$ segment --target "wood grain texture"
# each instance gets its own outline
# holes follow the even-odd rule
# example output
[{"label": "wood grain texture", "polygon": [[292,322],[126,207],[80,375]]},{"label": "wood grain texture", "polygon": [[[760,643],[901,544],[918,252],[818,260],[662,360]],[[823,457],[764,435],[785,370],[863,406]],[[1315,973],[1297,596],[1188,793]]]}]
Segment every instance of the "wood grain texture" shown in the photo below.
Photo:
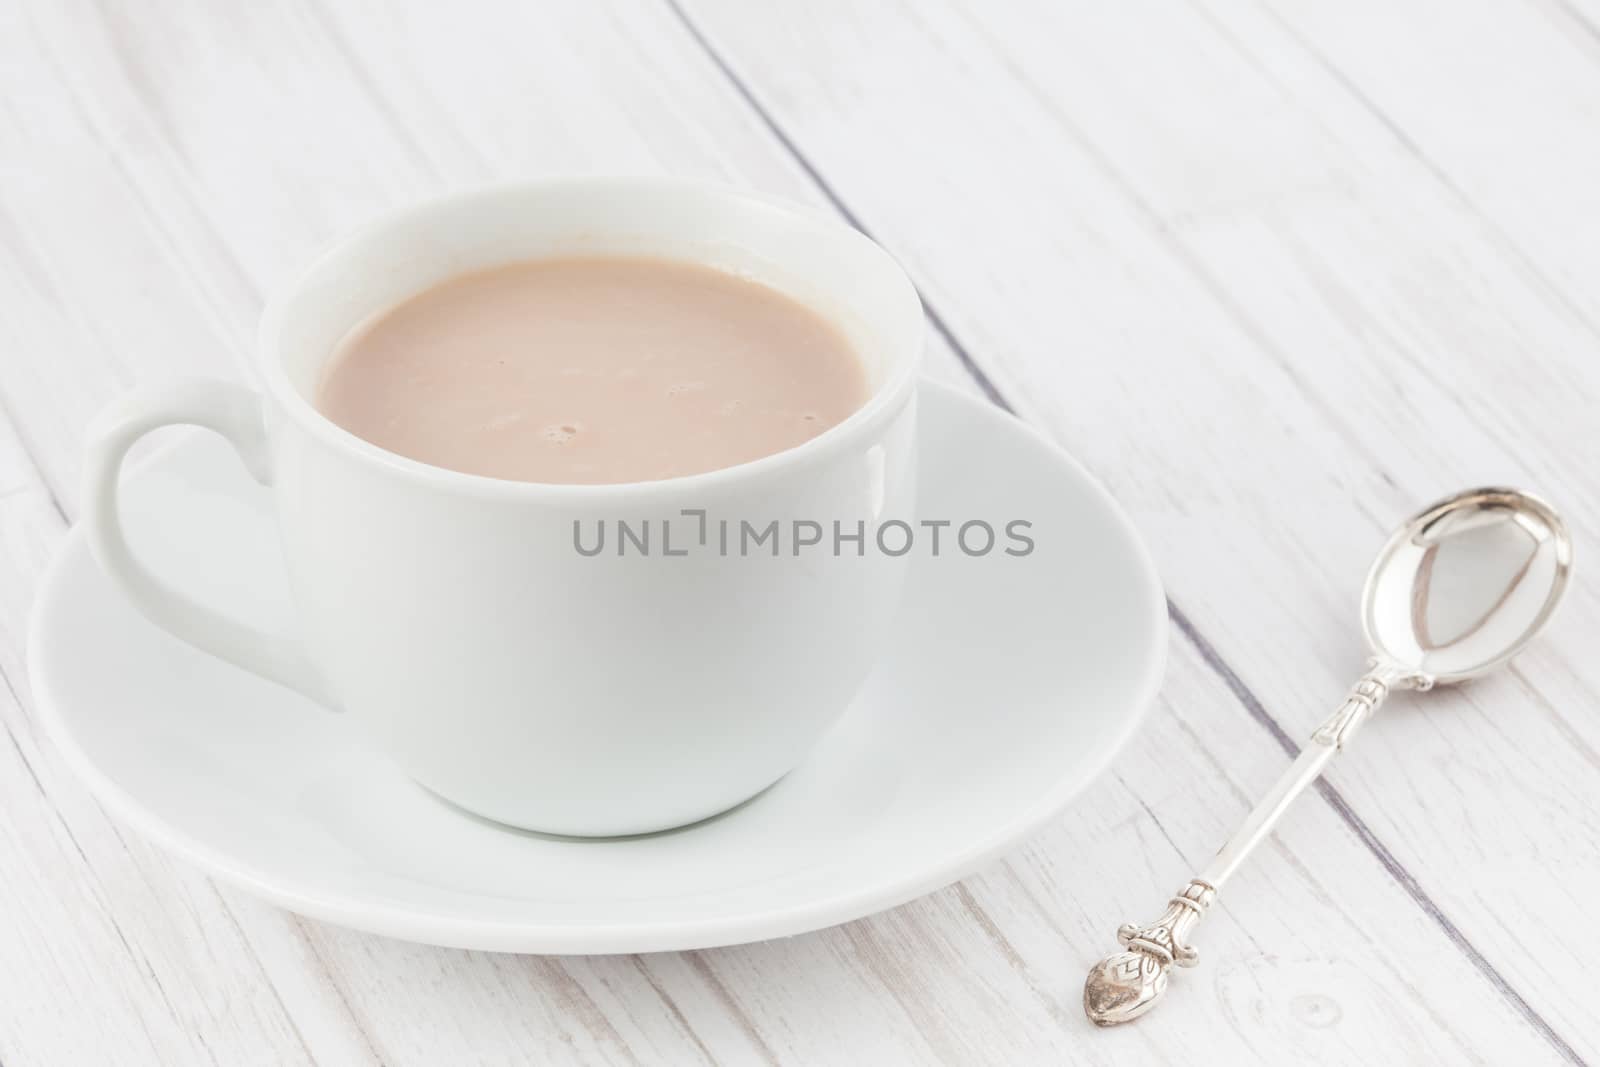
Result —
[{"label": "wood grain texture", "polygon": [[[744,78],[802,150],[855,193],[855,213],[924,271],[920,280],[1006,393],[1057,403],[1034,414],[1114,484],[1151,532],[1177,601],[1276,725],[1338,690],[1355,657],[1330,655],[1327,637],[1353,636],[1353,595],[1366,555],[1398,516],[1452,486],[1500,480],[1536,485],[1563,502],[1580,534],[1589,528],[1597,440],[1590,408],[1600,388],[1599,338],[1481,208],[1457,193],[1325,66],[1302,54],[1295,94],[1257,53],[1282,66],[1295,43],[1273,17],[1154,2],[1103,9],[1000,5],[983,13],[926,6],[840,25],[806,18],[772,30],[733,18],[728,54],[749,57]],[[1600,887],[1600,853],[1585,799],[1595,796],[1594,719],[1585,714],[1597,602],[1587,588],[1574,597],[1560,631],[1507,676],[1394,713],[1333,776],[1336,802],[1431,919],[1562,1053],[1595,1052],[1583,961],[1596,944],[1587,930],[1575,955],[1528,952],[1538,928]],[[1010,247],[916,224],[938,209],[890,181],[911,170],[940,175],[925,200],[961,206],[971,228],[1020,236]],[[886,91],[836,101],[829,93],[840,82],[909,80],[936,65],[911,110]],[[1375,9],[1359,47],[1405,55],[1407,38]],[[1023,90],[1000,116],[976,88],[1003,78]],[[1556,853],[1564,877],[1499,877],[1484,870],[1527,871]],[[1522,12],[1503,6],[1478,28],[1514,27]],[[1493,58],[1500,45],[1487,37],[1452,52]],[[1493,705],[1521,698],[1515,724],[1489,718]],[[1038,278],[1018,282],[1016,266],[1044,258]],[[1528,836],[1534,817],[1555,833],[1547,846]],[[1545,768],[1515,773],[1508,749]],[[1058,286],[1053,303],[1027,285]],[[872,42],[859,55],[839,41]],[[1169,468],[1181,446],[1183,474]]]},{"label": "wood grain texture", "polygon": [[[1558,1062],[1600,1057],[1600,1018],[1582,978],[1600,935],[1566,921],[1600,890],[1597,596],[1581,582],[1557,629],[1508,676],[1391,711],[1238,880],[1200,931],[1203,960],[1158,1017],[1117,1032],[1094,1032],[1077,1006],[1083,973],[1123,920],[1144,918],[1217,846],[1359,666],[1353,599],[1366,558],[1390,523],[1425,499],[1471,481],[1524,480],[1569,509],[1582,542],[1595,540],[1600,376],[1592,123],[1600,69],[1579,8],[1526,4],[1354,6],[1348,19],[1315,4],[881,5],[581,4],[215,5],[194,0],[140,13],[72,1],[0,9],[0,672],[0,1003],[0,1062],[29,1063],[1100,1063],[1177,1061],[1201,1048],[1220,1062]],[[991,870],[891,913],[813,935],[709,952],[587,959],[513,957],[412,946],[301,920],[214,884],[110,823],[36,731],[21,662],[24,619],[38,574],[70,522],[84,423],[127,384],[197,373],[244,379],[259,304],[321,243],[385,208],[464,183],[570,172],[667,172],[746,184],[839,209],[906,261],[931,305],[932,373],[1003,400],[1075,451],[1137,517],[1167,577],[1179,618],[1162,704],[1132,754],[1061,823]]]}]

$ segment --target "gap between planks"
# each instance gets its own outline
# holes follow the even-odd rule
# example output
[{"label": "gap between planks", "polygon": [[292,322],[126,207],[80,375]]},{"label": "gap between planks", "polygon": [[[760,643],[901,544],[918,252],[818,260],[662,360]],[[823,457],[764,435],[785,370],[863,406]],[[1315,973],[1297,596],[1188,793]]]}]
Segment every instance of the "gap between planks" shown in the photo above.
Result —
[{"label": "gap between planks", "polygon": [[[1315,785],[1319,796],[1354,834],[1381,867],[1504,1000],[1567,1061],[1582,1067],[1584,1059],[1497,969],[1446,914],[1330,781],[1319,778]],[[662,0],[763,126],[846,222],[871,238],[872,232],[784,129],[676,0]],[[1168,596],[1167,605],[1174,626],[1249,715],[1291,758],[1300,751],[1289,733],[1191,621],[1188,615]],[[927,322],[943,339],[984,395],[995,405],[1016,417],[1017,411],[947,324],[941,313],[924,299]],[[1211,278],[1202,275],[1199,279],[1211,295],[1232,311],[1232,303],[1215,290]],[[1182,269],[1195,274],[1199,269],[1185,257],[1180,257]],[[1258,332],[1252,328],[1247,335],[1259,341]]]}]

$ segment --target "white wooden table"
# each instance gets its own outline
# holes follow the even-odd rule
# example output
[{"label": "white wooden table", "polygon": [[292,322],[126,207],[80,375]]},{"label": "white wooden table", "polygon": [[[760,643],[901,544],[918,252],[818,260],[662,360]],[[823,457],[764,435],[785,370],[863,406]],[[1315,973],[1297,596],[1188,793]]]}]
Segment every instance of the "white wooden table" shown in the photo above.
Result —
[{"label": "white wooden table", "polygon": [[[742,4],[729,0],[396,3],[42,0],[0,6],[0,943],[0,1063],[56,1064],[887,1063],[1600,1063],[1600,596],[1583,575],[1600,528],[1600,0],[1181,0]],[[715,951],[587,959],[513,957],[425,948],[304,921],[216,884],[109,821],[38,730],[23,665],[24,624],[39,573],[76,514],[80,437],[95,410],[130,384],[196,373],[244,378],[261,298],[327,239],[391,205],[489,179],[572,172],[667,172],[732,181],[828,206],[890,248],[911,270],[929,307],[933,370],[1047,430],[1103,479],[1145,532],[1172,594],[1172,657],[1159,709],[1118,768],[1050,831],[981,875],[887,914],[805,937]],[[1578,539],[1579,580],[1553,631],[1508,672],[1467,689],[1393,703],[1222,898],[1197,937],[1204,958],[1155,1016],[1117,1031],[1096,1031],[1081,1017],[1080,982],[1122,921],[1149,918],[1222,840],[1360,668],[1355,608],[1364,565],[1392,522],[1446,490],[1498,481],[1535,487],[1566,510]]]}]

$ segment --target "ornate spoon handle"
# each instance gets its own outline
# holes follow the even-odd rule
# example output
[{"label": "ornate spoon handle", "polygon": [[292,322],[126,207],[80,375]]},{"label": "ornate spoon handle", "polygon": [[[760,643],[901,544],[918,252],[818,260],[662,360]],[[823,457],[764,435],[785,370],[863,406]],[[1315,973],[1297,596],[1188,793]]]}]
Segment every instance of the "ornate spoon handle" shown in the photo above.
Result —
[{"label": "ornate spoon handle", "polygon": [[1291,803],[1320,775],[1325,766],[1381,704],[1392,689],[1402,684],[1425,689],[1428,681],[1407,674],[1387,664],[1374,662],[1335,712],[1315,731],[1308,745],[1203,871],[1170,900],[1167,910],[1154,922],[1141,926],[1124,924],[1117,932],[1124,951],[1106,957],[1089,972],[1084,989],[1084,1011],[1095,1024],[1109,1026],[1131,1021],[1149,1011],[1165,993],[1171,966],[1191,967],[1198,962],[1198,952],[1188,944],[1188,934],[1210,907],[1221,887],[1272,829]]}]

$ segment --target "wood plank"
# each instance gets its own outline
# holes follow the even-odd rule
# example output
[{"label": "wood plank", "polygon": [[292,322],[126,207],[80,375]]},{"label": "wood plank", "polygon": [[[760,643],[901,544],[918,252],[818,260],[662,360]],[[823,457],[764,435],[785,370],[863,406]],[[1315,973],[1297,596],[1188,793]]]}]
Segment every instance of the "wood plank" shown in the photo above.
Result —
[{"label": "wood plank", "polygon": [[[1150,745],[1049,834],[991,873],[890,914],[825,933],[743,948],[634,958],[551,961],[427,949],[299,921],[225,890],[131,842],[135,871],[106,844],[73,877],[99,890],[109,913],[158,948],[160,988],[177,987],[177,1006],[163,1011],[150,984],[125,973],[90,1000],[109,1037],[63,1034],[19,1014],[0,1026],[0,1057],[55,1059],[103,1050],[144,1019],[174,1045],[130,1042],[127,1058],[249,1058],[241,1037],[257,1027],[286,1062],[297,1055],[283,1028],[290,1017],[311,1055],[329,1062],[422,1062],[521,1055],[555,1060],[853,1063],[863,1058],[960,1061],[1178,1059],[1200,1039],[1220,1055],[1551,1059],[1552,1050],[1515,1026],[1516,1014],[1439,932],[1417,923],[1406,897],[1328,808],[1307,808],[1291,827],[1308,844],[1248,873],[1203,934],[1208,962],[1160,1024],[1105,1035],[1091,1031],[1076,1007],[1083,967],[1106,948],[1115,922],[1141,917],[1197,863],[1277,769],[1281,755],[1191,646],[1179,646],[1154,736],[1182,736],[1182,744]],[[354,20],[312,7],[222,12],[196,3],[159,22],[120,21],[68,6],[34,9],[24,48],[7,50],[3,88],[29,106],[0,113],[0,157],[51,146],[51,165],[0,179],[10,233],[0,260],[3,349],[60,353],[7,371],[0,389],[42,471],[34,498],[71,504],[82,424],[123,383],[195,371],[242,376],[261,291],[282,281],[315,245],[378,209],[454,183],[560,170],[662,170],[738,181],[817,201],[821,196],[665,9],[651,4],[612,14],[576,4],[553,12],[396,5]],[[16,525],[0,510],[9,567],[4,626],[12,643],[40,561],[62,531],[47,515]],[[118,957],[41,897],[62,885],[27,877],[5,892],[45,935],[30,943],[118,966]],[[75,831],[99,812],[57,766],[41,775],[43,796]],[[0,971],[7,988],[28,981],[63,1004],[78,994],[76,970]],[[284,1015],[210,994],[210,987],[276,992]],[[1101,466],[1125,498],[1143,469],[1134,458]],[[1434,963],[1425,991],[1400,961],[1407,953]],[[918,254],[913,263],[924,281],[955,268]],[[940,374],[961,373],[949,350],[934,346]],[[28,473],[27,458],[14,446],[0,468]],[[13,707],[7,725],[31,738],[29,719]],[[130,1006],[111,997],[126,982],[140,998]],[[57,863],[35,843],[36,868]],[[38,94],[56,76],[69,92]],[[960,212],[939,224],[968,232]],[[848,76],[828,88],[850,99]],[[214,943],[208,960],[185,954]]]},{"label": "wood plank", "polygon": [[[1179,3],[999,6],[976,13],[947,4],[752,21],[715,2],[686,5],[714,46],[866,224],[910,262],[932,302],[997,381],[1108,479],[1153,539],[1177,600],[1262,702],[1273,723],[1307,732],[1358,663],[1353,600],[1366,557],[1391,523],[1421,502],[1465,483],[1508,480],[1540,485],[1571,509],[1581,535],[1593,526],[1592,402],[1600,372],[1586,324],[1380,128],[1356,129],[1285,91],[1271,62],[1204,14]],[[1533,1007],[1526,1016],[1563,1053],[1596,1051],[1580,961],[1597,947],[1585,931],[1577,954],[1527,953],[1533,929],[1596,891],[1600,840],[1583,811],[1598,782],[1594,718],[1569,713],[1600,686],[1582,645],[1600,617],[1600,601],[1580,590],[1556,631],[1510,675],[1385,716],[1332,778],[1400,864],[1397,874],[1495,980]],[[1563,878],[1483,878],[1484,857],[1509,873],[1561,859]],[[1523,703],[1514,731],[1489,718],[1490,707]]]}]

